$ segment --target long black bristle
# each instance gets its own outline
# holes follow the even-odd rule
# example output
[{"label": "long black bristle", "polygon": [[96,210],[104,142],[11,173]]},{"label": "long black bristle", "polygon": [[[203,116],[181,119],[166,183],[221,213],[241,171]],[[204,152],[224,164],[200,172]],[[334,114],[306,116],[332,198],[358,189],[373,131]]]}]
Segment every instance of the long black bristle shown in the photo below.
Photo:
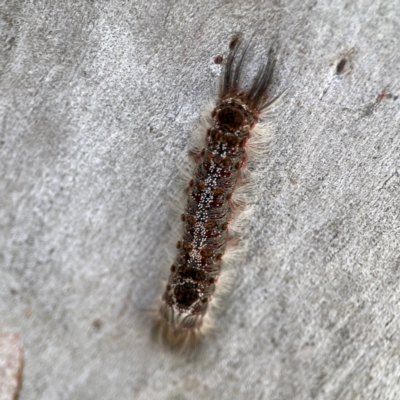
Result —
[{"label": "long black bristle", "polygon": [[256,108],[262,107],[262,103],[266,96],[266,92],[272,78],[272,74],[275,66],[275,61],[272,56],[272,51],[269,52],[268,60],[267,64],[263,67],[260,68],[257,74],[249,91],[249,96],[253,104]]},{"label": "long black bristle", "polygon": [[[241,82],[243,67],[244,62],[248,53],[251,43],[255,33],[252,36],[243,49],[239,51],[241,40],[237,34],[231,41],[230,44],[230,49],[224,72],[221,78],[219,95],[221,99],[233,94],[237,94],[242,91]],[[266,92],[271,81],[275,63],[272,50],[269,50],[268,59],[266,65],[260,67],[249,90],[244,90],[249,101],[252,107],[260,109],[265,107],[267,98]]]},{"label": "long black bristle", "polygon": [[234,91],[239,89],[240,85],[242,70],[243,63],[248,52],[250,45],[251,42],[249,41],[241,53],[240,57],[237,63],[236,64],[232,85],[232,90]]},{"label": "long black bristle", "polygon": [[239,36],[235,36],[230,43],[230,50],[226,64],[224,73],[222,77],[220,91],[220,96],[223,97],[227,95],[233,91],[233,81],[232,79],[235,74],[235,59],[240,45],[240,41],[241,41]]}]

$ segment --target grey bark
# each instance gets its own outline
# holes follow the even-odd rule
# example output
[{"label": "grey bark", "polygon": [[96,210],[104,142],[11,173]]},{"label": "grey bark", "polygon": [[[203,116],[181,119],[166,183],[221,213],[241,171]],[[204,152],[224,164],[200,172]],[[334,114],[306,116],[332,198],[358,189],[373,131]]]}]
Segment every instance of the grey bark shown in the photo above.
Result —
[{"label": "grey bark", "polygon": [[[397,399],[400,388],[399,124],[400,4],[395,1],[339,1],[273,2],[256,0],[242,1],[30,1],[4,0],[0,9],[0,225],[0,330],[19,332],[26,356],[20,400],[95,399]],[[279,57],[272,90],[275,95],[287,90],[285,99],[274,118],[276,138],[269,157],[261,161],[260,199],[244,235],[250,246],[246,257],[238,266],[234,289],[222,308],[215,332],[205,342],[198,356],[190,359],[170,353],[149,338],[151,318],[147,309],[158,292],[159,278],[170,231],[171,216],[167,195],[174,187],[178,173],[176,166],[188,149],[190,135],[221,71],[213,57],[226,52],[230,36],[239,30],[247,39],[256,28],[255,49],[249,70],[257,68],[257,59],[265,57],[272,43]]]}]

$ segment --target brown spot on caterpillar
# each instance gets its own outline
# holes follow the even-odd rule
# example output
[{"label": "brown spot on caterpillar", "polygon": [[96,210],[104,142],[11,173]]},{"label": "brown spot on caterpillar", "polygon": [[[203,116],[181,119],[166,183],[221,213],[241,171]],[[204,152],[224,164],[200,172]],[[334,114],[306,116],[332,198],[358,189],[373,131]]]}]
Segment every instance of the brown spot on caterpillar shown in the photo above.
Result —
[{"label": "brown spot on caterpillar", "polygon": [[196,186],[199,191],[203,191],[204,190],[206,186],[205,182],[201,181],[198,181],[196,184]]},{"label": "brown spot on caterpillar", "polygon": [[235,147],[238,143],[239,142],[239,138],[237,136],[231,135],[226,135],[226,141],[227,145],[231,147]]},{"label": "brown spot on caterpillar", "polygon": [[226,196],[226,200],[229,200],[227,201],[231,200],[232,196],[232,193],[230,193]]},{"label": "brown spot on caterpillar", "polygon": [[224,194],[224,190],[222,188],[216,187],[218,188],[215,188],[213,192],[214,196],[222,196]]},{"label": "brown spot on caterpillar", "polygon": [[196,221],[196,217],[192,216],[193,215],[188,215],[186,218],[188,223],[191,225],[195,225]]},{"label": "brown spot on caterpillar", "polygon": [[176,244],[176,248],[179,249],[180,249],[181,245],[181,243],[179,240]]},{"label": "brown spot on caterpillar", "polygon": [[213,159],[213,153],[209,152],[207,152],[205,156],[206,161],[210,164]]},{"label": "brown spot on caterpillar", "polygon": [[221,225],[221,229],[222,231],[226,231],[228,227],[228,223],[226,222]]},{"label": "brown spot on caterpillar", "polygon": [[214,63],[219,65],[220,64],[223,62],[223,57],[220,55],[216,56],[214,59]]},{"label": "brown spot on caterpillar", "polygon": [[170,269],[171,273],[175,273],[176,271],[176,266],[174,265],[172,265]]},{"label": "brown spot on caterpillar", "polygon": [[204,225],[205,229],[207,230],[211,230],[217,227],[217,222],[213,220],[207,220]]},{"label": "brown spot on caterpillar", "polygon": [[203,148],[200,154],[201,156],[202,157],[203,157],[205,153],[205,149]]},{"label": "brown spot on caterpillar", "polygon": [[221,131],[221,136],[219,140],[219,142],[223,144],[224,143],[226,143],[226,135],[222,132]]},{"label": "brown spot on caterpillar", "polygon": [[214,161],[216,164],[220,164],[222,160],[222,159],[219,155],[215,155],[214,157]]},{"label": "brown spot on caterpillar", "polygon": [[223,167],[227,167],[231,166],[232,162],[232,160],[228,157],[227,157],[221,161],[223,162],[221,163]]},{"label": "brown spot on caterpillar", "polygon": [[208,258],[212,256],[213,254],[213,250],[209,248],[203,247],[200,251],[200,253],[203,257]]},{"label": "brown spot on caterpillar", "polygon": [[216,256],[216,260],[219,261],[222,259],[222,255],[224,254],[220,253]]},{"label": "brown spot on caterpillar", "polygon": [[208,298],[206,297],[202,299],[201,302],[203,303],[207,303],[208,302]]},{"label": "brown spot on caterpillar", "polygon": [[213,129],[210,134],[211,140],[215,143],[221,142],[220,141],[223,135],[222,131],[221,131],[217,129]]},{"label": "brown spot on caterpillar", "polygon": [[192,243],[188,242],[183,242],[183,248],[185,252],[189,252],[193,250],[194,247]]},{"label": "brown spot on caterpillar", "polygon": [[228,106],[220,110],[217,116],[217,119],[219,123],[223,126],[225,126],[233,130],[240,128],[244,120],[244,117],[242,113],[238,110],[233,107]]},{"label": "brown spot on caterpillar", "polygon": [[181,214],[181,221],[185,221],[185,214]]},{"label": "brown spot on caterpillar", "polygon": [[215,278],[211,277],[210,279],[209,277],[208,284],[210,284],[211,285],[215,283]]},{"label": "brown spot on caterpillar", "polygon": [[193,303],[197,301],[199,297],[198,292],[192,287],[186,284],[182,285],[179,285],[175,287],[174,292],[175,299],[179,306],[186,308],[190,307]]},{"label": "brown spot on caterpillar", "polygon": [[189,187],[191,188],[193,185],[193,180],[192,178],[189,182]]}]

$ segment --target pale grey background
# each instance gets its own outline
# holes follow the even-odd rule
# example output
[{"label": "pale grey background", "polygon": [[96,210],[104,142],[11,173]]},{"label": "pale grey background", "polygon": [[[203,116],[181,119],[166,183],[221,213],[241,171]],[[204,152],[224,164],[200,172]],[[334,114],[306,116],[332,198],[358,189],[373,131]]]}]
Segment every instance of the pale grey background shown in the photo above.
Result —
[{"label": "pale grey background", "polygon": [[[0,169],[0,329],[21,333],[26,359],[21,400],[107,399],[398,399],[400,391],[400,306],[399,205],[400,3],[396,1],[213,1],[33,1],[3,0],[0,9]],[[171,215],[166,195],[174,187],[178,173],[175,165],[188,149],[189,137],[221,71],[212,61],[217,54],[225,54],[232,32],[241,31],[248,38],[257,26],[255,61],[248,64],[251,71],[273,43],[279,55],[272,93],[289,92],[276,117],[276,139],[271,155],[262,162],[259,191],[262,196],[245,233],[250,250],[238,269],[235,287],[218,321],[216,333],[205,342],[201,355],[191,360],[172,354],[150,340],[150,317],[146,309],[156,294]],[[341,58],[349,57],[343,75],[334,73]],[[377,96],[385,89],[391,94],[377,103]]]}]

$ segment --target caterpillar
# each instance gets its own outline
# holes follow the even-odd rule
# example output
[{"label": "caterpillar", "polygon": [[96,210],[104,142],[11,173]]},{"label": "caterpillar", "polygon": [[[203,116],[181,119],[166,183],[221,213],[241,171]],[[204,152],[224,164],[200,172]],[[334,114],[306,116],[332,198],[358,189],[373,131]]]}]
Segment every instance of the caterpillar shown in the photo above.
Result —
[{"label": "caterpillar", "polygon": [[181,223],[175,255],[156,315],[154,327],[154,333],[172,348],[186,348],[196,346],[213,327],[214,313],[223,284],[223,273],[229,260],[233,258],[238,249],[238,234],[247,209],[251,182],[251,165],[255,158],[262,153],[271,138],[266,132],[267,124],[260,122],[274,101],[269,101],[267,90],[270,84],[275,64],[271,50],[268,55],[268,61],[259,68],[254,79],[247,89],[243,83],[243,66],[250,47],[251,40],[244,46],[239,35],[235,35],[230,43],[228,56],[220,79],[217,103],[204,118],[191,151],[192,165],[188,168],[187,186],[184,192],[186,199],[182,202]]}]

